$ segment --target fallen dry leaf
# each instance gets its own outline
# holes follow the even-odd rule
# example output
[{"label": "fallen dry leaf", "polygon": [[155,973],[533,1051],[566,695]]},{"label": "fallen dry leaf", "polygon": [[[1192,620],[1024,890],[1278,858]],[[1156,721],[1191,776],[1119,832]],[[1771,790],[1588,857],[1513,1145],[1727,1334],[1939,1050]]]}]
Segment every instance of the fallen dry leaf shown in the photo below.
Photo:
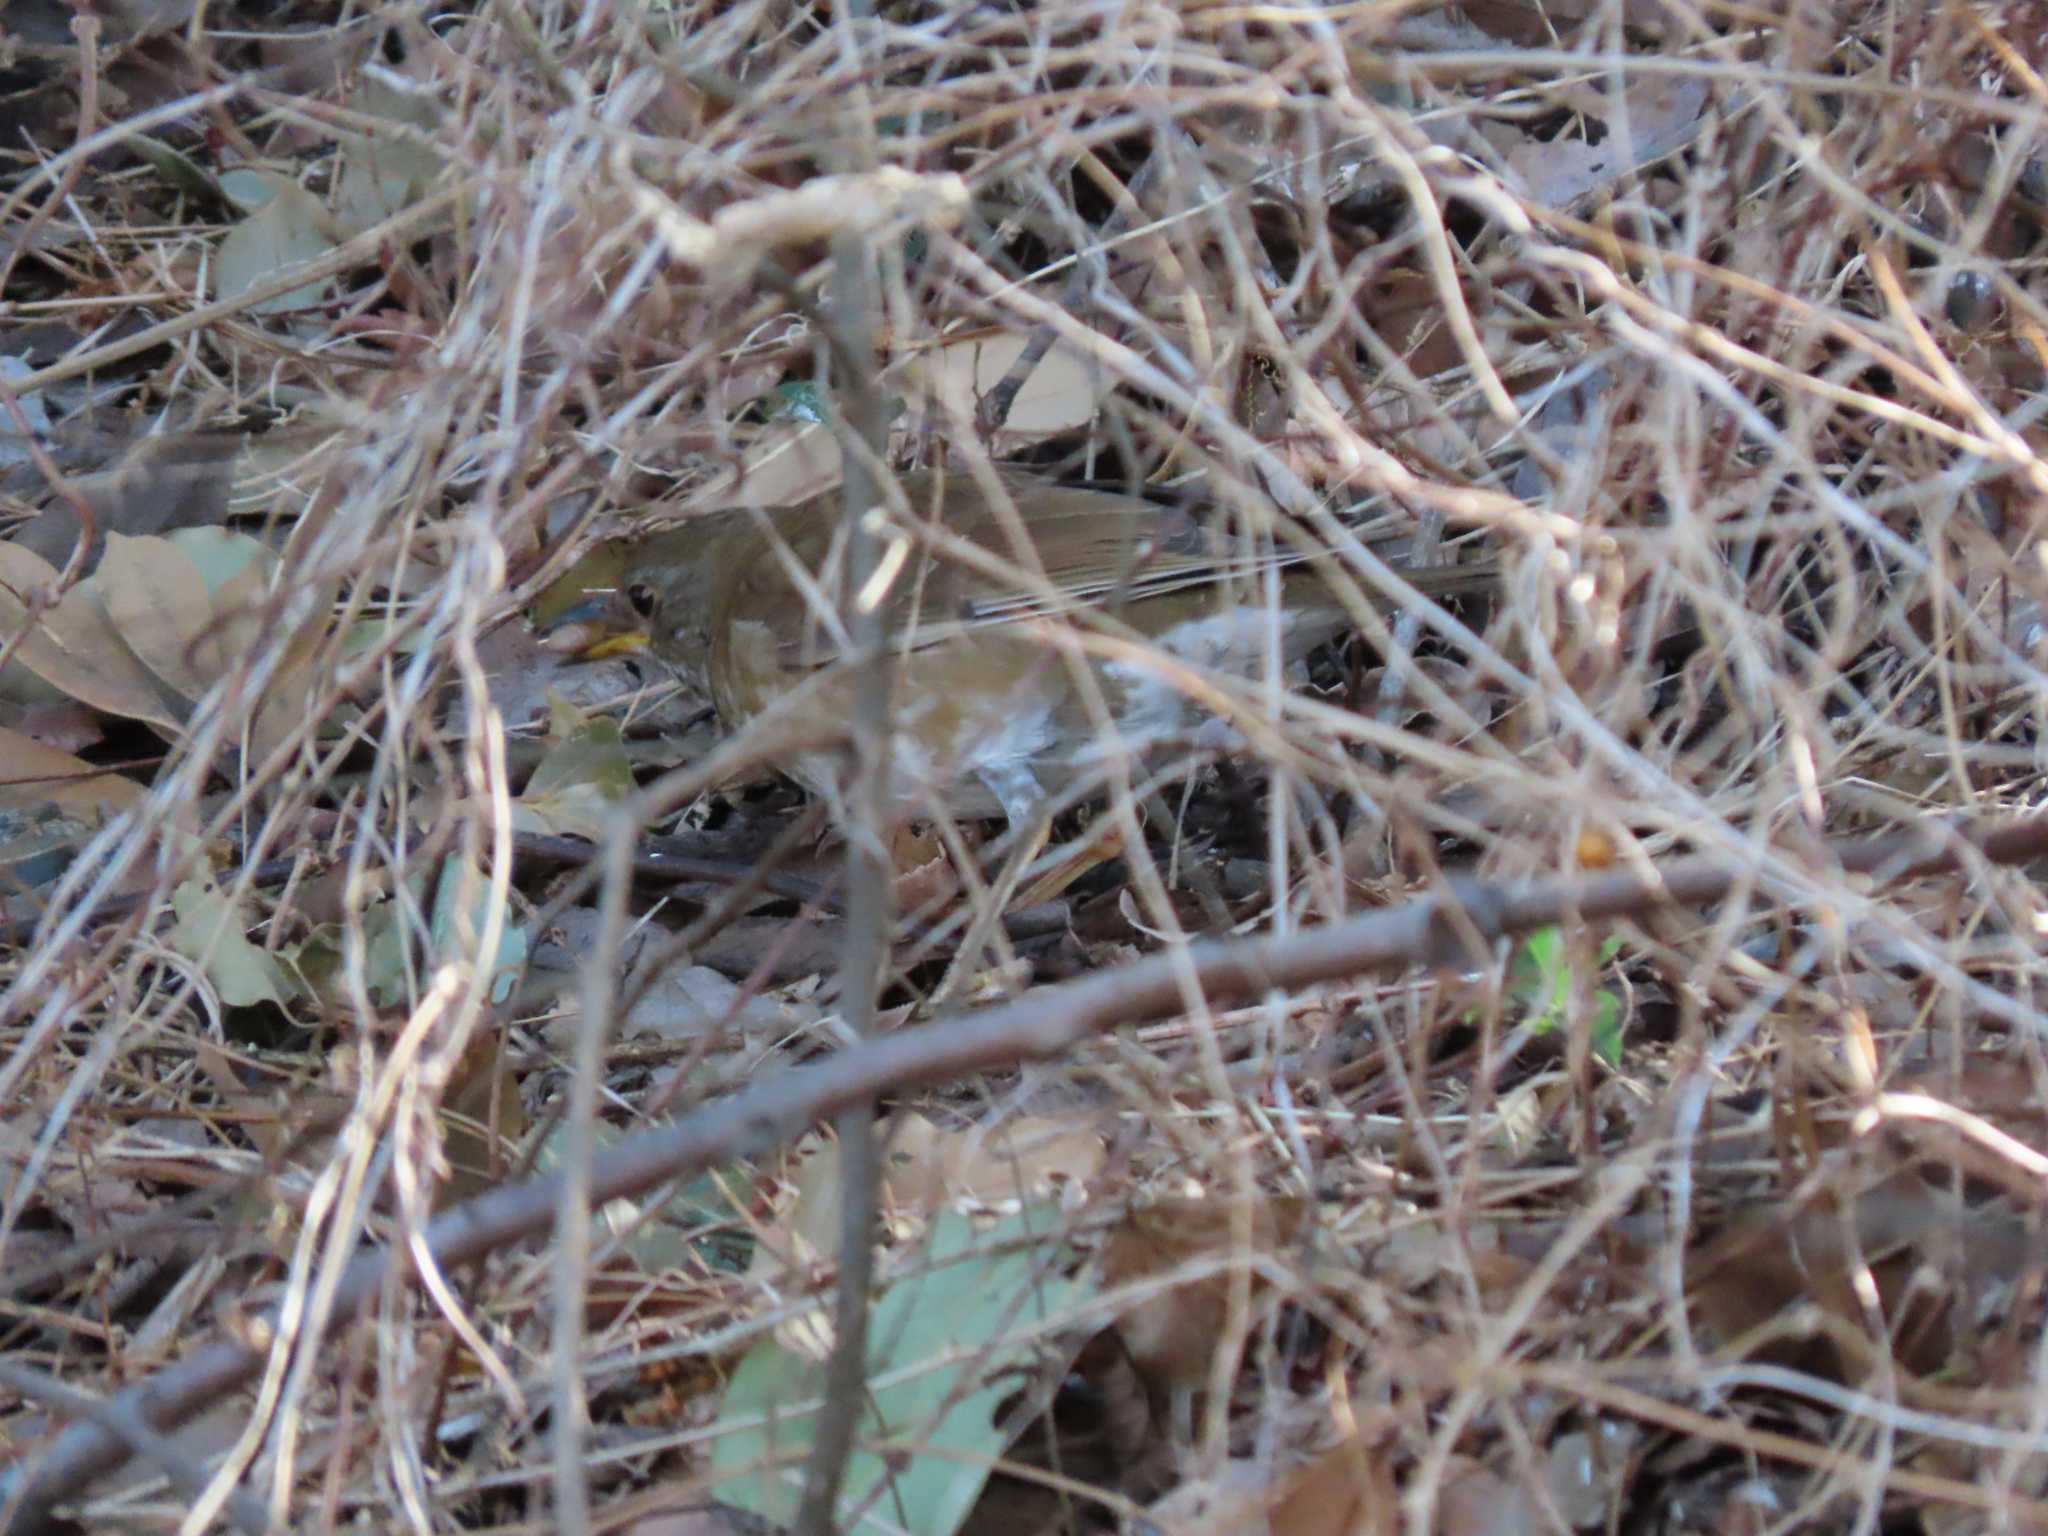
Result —
[{"label": "fallen dry leaf", "polygon": [[1163,1496],[1147,1511],[1149,1527],[1167,1536],[1292,1536],[1291,1528],[1273,1521],[1268,1508],[1273,1486],[1272,1467],[1248,1458],[1231,1458],[1214,1476],[1185,1483]]},{"label": "fallen dry leaf", "polygon": [[679,510],[687,512],[729,508],[735,505],[766,508],[790,505],[834,488],[843,480],[843,455],[837,438],[826,423],[810,421],[773,423],[748,444],[739,466],[721,473],[694,493]]},{"label": "fallen dry leaf", "polygon": [[[20,663],[56,689],[104,713],[141,720],[168,734],[176,734],[184,717],[179,700],[122,640],[90,583],[82,583],[69,590],[55,606],[42,614],[14,653]],[[37,554],[17,544],[0,542],[0,633],[15,634],[28,626],[26,599],[55,590],[59,573]]]},{"label": "fallen dry leaf", "polygon": [[1468,1457],[1451,1457],[1437,1501],[1437,1531],[1440,1536],[1537,1536],[1555,1529],[1543,1515],[1536,1499],[1523,1485],[1503,1477]]},{"label": "fallen dry leaf", "polygon": [[[139,440],[114,467],[73,477],[70,489],[92,509],[95,541],[83,568],[88,574],[96,567],[100,547],[109,533],[155,537],[183,528],[218,525],[227,519],[233,464],[245,440],[237,433],[163,433]],[[61,565],[70,558],[82,530],[76,509],[68,498],[54,495],[36,518],[14,536],[15,543],[50,562]]]},{"label": "fallen dry leaf", "polygon": [[164,541],[112,534],[93,583],[120,638],[165,683],[190,700],[198,698],[217,678],[225,663],[210,632],[215,609],[201,572],[191,559]]},{"label": "fallen dry leaf", "polygon": [[102,772],[87,762],[14,731],[0,728],[0,806],[24,810],[42,804],[53,804],[76,815],[96,819],[110,812],[124,811],[141,802],[146,793],[141,785],[120,775]]},{"label": "fallen dry leaf", "polygon": [[[972,423],[988,394],[1000,385],[1029,345],[1029,336],[1013,332],[999,333],[952,342],[908,360],[901,369],[902,391],[912,410],[930,415],[942,432],[958,421]],[[1012,446],[1078,429],[1092,422],[1113,385],[1108,371],[1072,349],[1056,345],[1036,365],[1016,395],[994,445]]]}]

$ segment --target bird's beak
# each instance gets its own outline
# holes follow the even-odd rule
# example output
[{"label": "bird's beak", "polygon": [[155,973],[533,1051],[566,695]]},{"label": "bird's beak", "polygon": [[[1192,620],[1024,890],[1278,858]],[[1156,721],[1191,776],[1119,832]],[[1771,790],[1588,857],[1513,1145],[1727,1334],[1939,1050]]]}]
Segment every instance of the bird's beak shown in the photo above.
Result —
[{"label": "bird's beak", "polygon": [[620,629],[610,593],[596,593],[564,609],[537,630],[540,638],[551,649],[566,653],[579,661],[593,661],[644,654],[649,650],[649,636],[642,628]]},{"label": "bird's beak", "polygon": [[604,635],[580,652],[581,659],[592,661],[647,654],[650,647],[649,637],[644,630],[635,629]]}]

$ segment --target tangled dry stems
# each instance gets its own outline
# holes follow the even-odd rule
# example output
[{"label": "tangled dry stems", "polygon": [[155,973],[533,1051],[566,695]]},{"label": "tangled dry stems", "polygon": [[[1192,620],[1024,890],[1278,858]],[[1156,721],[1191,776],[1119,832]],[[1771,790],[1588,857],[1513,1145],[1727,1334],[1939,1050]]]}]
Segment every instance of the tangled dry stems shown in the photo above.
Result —
[{"label": "tangled dry stems", "polygon": [[[500,1519],[544,1473],[543,1383],[587,1392],[648,1354],[719,1356],[758,1299],[681,1286],[696,1337],[625,1309],[569,1363],[537,1350],[545,1257],[377,1296],[353,1409],[319,1340],[351,1256],[425,1231],[443,1180],[450,1095],[509,1039],[540,1060],[538,1023],[493,1005],[489,956],[531,899],[511,850],[523,719],[505,717],[505,626],[599,534],[747,493],[763,394],[817,368],[830,239],[856,224],[877,250],[879,387],[968,332],[1047,338],[1106,399],[1086,428],[1058,433],[914,399],[887,443],[892,463],[989,455],[1161,480],[1193,471],[1263,539],[1335,536],[1326,495],[1377,506],[1500,553],[1504,591],[1486,609],[1359,616],[1382,673],[1347,697],[1249,690],[1239,703],[1274,780],[1255,836],[1279,932],[1342,916],[1363,866],[1391,894],[1458,860],[1510,885],[1599,856],[1640,868],[1692,851],[1752,873],[1725,901],[1624,926],[1640,1028],[1622,1076],[1596,1073],[1578,1036],[1542,1092],[1493,954],[1491,979],[1284,999],[1232,1030],[1195,1007],[1176,1041],[1072,1059],[1070,1075],[1161,1129],[1171,1157],[1120,1140],[1110,1203],[1190,1179],[1240,1199],[1344,1191],[1328,1215],[1357,1258],[1393,1223],[1528,1225],[1542,1254],[1508,1297],[1488,1287],[1464,1236],[1396,1311],[1288,1250],[1237,1257],[1338,1337],[1355,1398],[1396,1407],[1384,1443],[1418,1523],[1484,1448],[1604,1410],[1704,1434],[1693,1408],[1559,1370],[1655,1343],[1687,1382],[1713,1379],[1684,1312],[1687,1219],[1770,1198],[1851,1200],[1927,1147],[1844,1153],[1818,1131],[1769,1179],[1697,1157],[1711,1105],[1763,1090],[1802,1127],[1903,1083],[1987,1123],[1986,1064],[2038,1081],[2035,887],[2018,872],[1868,885],[1811,850],[1935,811],[1981,817],[2026,804],[2037,769],[2043,576],[2034,536],[2043,311],[2030,286],[2039,85],[2002,12],[1940,5],[1818,7],[1763,29],[1719,11],[1630,5],[1536,44],[1499,15],[928,5],[849,27],[802,7],[555,8],[514,3],[463,18],[388,6],[299,44],[353,75],[382,43],[445,109],[425,138],[445,167],[435,189],[276,283],[206,303],[209,238],[150,178],[108,172],[105,148],[200,121],[323,186],[310,152],[340,131],[389,128],[223,34],[197,95],[104,120],[15,180],[6,215],[93,229],[45,258],[52,293],[146,325],[11,383],[20,398],[93,371],[189,422],[282,409],[301,443],[269,492],[291,527],[261,632],[177,738],[141,811],[110,826],[64,879],[11,968],[0,1084],[10,1161],[0,1243],[88,1197],[95,1168],[177,1167],[198,1185],[260,1173],[263,1150],[225,1132],[179,1143],[163,1125],[218,1112],[250,1064],[206,974],[161,938],[170,893],[208,867],[274,949],[332,913],[342,962],[319,1023],[328,1053],[262,1078],[335,1094],[345,1128],[278,1185],[290,1211],[277,1247],[301,1345],[274,1351],[236,1461],[276,1511],[372,1509],[419,1526]],[[2023,1458],[1946,1461],[1946,1482],[1900,1468],[1918,1400],[1893,1371],[1812,1438],[1803,1501],[2028,1499],[2039,1490]],[[490,894],[487,920],[394,1005],[373,981],[366,908],[393,891],[422,957],[441,942],[405,879],[452,854]],[[1123,793],[1108,802],[1130,872],[1127,942],[1186,933],[1172,838]],[[1268,1378],[1257,1401],[1214,1392],[1205,1450],[1307,1432],[1298,1394]],[[1625,1216],[1656,1230],[1628,1286],[1576,1306],[1558,1287]],[[435,1416],[488,1404],[503,1465],[427,1477]],[[1405,1378],[1389,1339],[1442,1341],[1493,1367],[1439,1401]],[[849,101],[909,190],[833,184]],[[2022,1425],[2041,1410],[2031,1368],[2004,1403],[1949,1404],[1947,1424]],[[272,737],[255,724],[314,633],[302,720]],[[493,1367],[422,1393],[418,1366],[458,1340]],[[339,301],[298,313],[261,307],[316,276],[344,279]],[[1374,1108],[1405,1115],[1400,1157],[1348,1126]],[[512,1086],[536,1110],[561,1092],[560,1073],[536,1067]],[[1595,939],[1574,932],[1573,998],[1587,1005]],[[991,1113],[1046,1091],[1032,1075],[984,1091]],[[1229,1288],[1228,1331],[1255,1331],[1249,1279]],[[346,1420],[352,1459],[318,1463],[317,1438]],[[1307,1048],[1320,1027],[1356,1056],[1336,1071]],[[1721,1430],[1763,1455],[1769,1433],[1726,1413]],[[156,1363],[107,1350],[101,1387]],[[304,862],[280,892],[253,875],[287,854]],[[82,81],[120,52],[105,38],[80,52]],[[643,1470],[691,1434],[634,1445]]]}]

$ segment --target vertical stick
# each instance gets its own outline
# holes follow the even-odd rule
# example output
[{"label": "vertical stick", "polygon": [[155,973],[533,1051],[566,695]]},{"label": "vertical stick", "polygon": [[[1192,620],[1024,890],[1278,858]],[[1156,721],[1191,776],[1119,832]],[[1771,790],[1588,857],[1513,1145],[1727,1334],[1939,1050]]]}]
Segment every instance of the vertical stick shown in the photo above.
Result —
[{"label": "vertical stick", "polygon": [[[887,841],[892,720],[892,658],[886,630],[887,595],[866,590],[880,562],[883,544],[877,511],[886,444],[886,408],[875,377],[873,256],[865,236],[847,232],[833,241],[832,301],[825,331],[831,366],[831,402],[845,445],[843,586],[839,598],[855,669],[851,772],[844,786],[847,916],[841,963],[840,1003],[848,1033],[858,1041],[873,1036],[893,925],[891,869]],[[880,1187],[874,1101],[869,1097],[836,1115],[843,1197],[833,1350],[801,1507],[794,1528],[798,1536],[831,1536],[840,1491],[866,1397],[867,1332],[874,1217]],[[871,168],[873,123],[865,114],[859,27],[868,14],[863,0],[852,0],[841,24],[852,89],[842,144],[848,170]]]}]

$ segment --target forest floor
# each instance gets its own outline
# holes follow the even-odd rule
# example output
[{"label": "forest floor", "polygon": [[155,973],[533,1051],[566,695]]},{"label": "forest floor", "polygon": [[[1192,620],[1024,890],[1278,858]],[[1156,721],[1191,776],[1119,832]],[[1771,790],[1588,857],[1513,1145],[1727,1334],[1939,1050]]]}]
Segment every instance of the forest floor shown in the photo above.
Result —
[{"label": "forest floor", "polygon": [[[2048,29],[2023,3],[1490,0],[1418,5],[617,3],[12,0],[0,13],[0,1458],[0,1531],[279,1530],[1040,1533],[1964,1532],[2048,1527],[2040,1224],[2048,1189],[2037,786],[2048,685],[2045,432]],[[1237,727],[1106,767],[1026,828],[946,814],[893,819],[795,785],[788,731],[724,717],[616,634],[634,541],[709,512],[794,505],[832,527],[849,491],[914,470],[1107,483],[1262,553],[1302,551],[1347,598],[1345,630],[1293,668],[1238,679],[1166,662],[1112,622],[1041,605],[1000,632],[1042,641],[1050,669],[1116,654]],[[805,723],[826,751],[899,752],[931,698]],[[949,558],[897,494],[874,591]],[[1057,551],[1006,549],[1017,590],[1062,586]],[[1438,604],[1414,592],[1451,564],[1477,588]]]}]

